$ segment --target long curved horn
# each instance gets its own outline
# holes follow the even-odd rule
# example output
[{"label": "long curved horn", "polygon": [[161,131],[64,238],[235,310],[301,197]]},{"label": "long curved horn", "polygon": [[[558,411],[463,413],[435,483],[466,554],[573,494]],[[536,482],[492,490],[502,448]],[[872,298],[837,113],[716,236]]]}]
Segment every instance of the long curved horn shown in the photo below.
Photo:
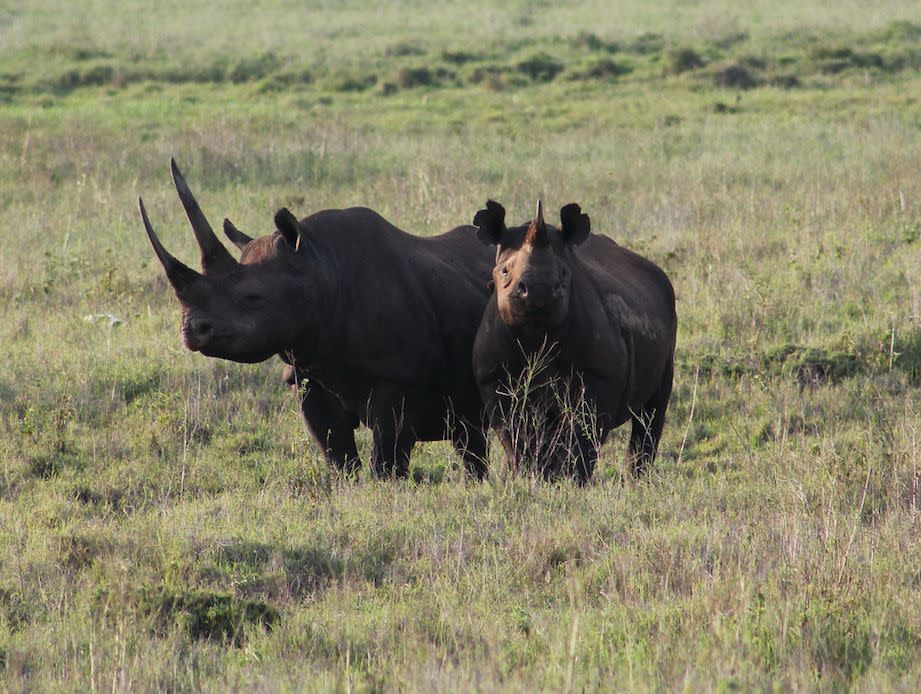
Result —
[{"label": "long curved horn", "polygon": [[535,217],[530,226],[527,233],[526,239],[531,246],[535,248],[543,248],[549,245],[550,241],[543,216],[542,200],[538,198]]},{"label": "long curved horn", "polygon": [[138,203],[147,235],[159,260],[163,266],[169,281],[176,290],[180,290],[190,282],[199,276],[197,272],[188,267],[171,255],[164,247],[158,238],[149,220],[142,198],[139,197]]},{"label": "long curved horn", "polygon": [[174,159],[171,157],[171,170],[176,190],[185,209],[191,226],[201,251],[201,262],[203,273],[227,271],[234,268],[238,263],[219,241],[183,177]]}]

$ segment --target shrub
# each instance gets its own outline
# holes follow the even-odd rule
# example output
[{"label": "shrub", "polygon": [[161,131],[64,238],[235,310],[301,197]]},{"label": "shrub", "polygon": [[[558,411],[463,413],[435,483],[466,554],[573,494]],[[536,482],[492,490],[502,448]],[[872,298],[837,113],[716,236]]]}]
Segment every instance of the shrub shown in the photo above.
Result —
[{"label": "shrub", "polygon": [[545,82],[553,80],[564,68],[563,64],[548,54],[544,53],[539,53],[517,63],[515,67],[517,71],[527,76],[534,81]]},{"label": "shrub", "polygon": [[665,43],[665,39],[662,34],[654,33],[645,33],[638,36],[633,40],[627,44],[626,49],[630,52],[645,55],[660,52],[664,47]]},{"label": "shrub", "polygon": [[588,64],[583,68],[573,73],[573,79],[595,79],[599,80],[612,79],[630,73],[632,69],[609,58],[601,58]]},{"label": "shrub", "polygon": [[243,628],[248,623],[257,624],[269,630],[280,618],[276,608],[262,601],[238,598],[229,594],[184,589],[178,591],[164,585],[156,588],[147,588],[142,591],[140,602],[143,611],[153,617],[156,631],[165,631],[177,625],[191,637],[201,639],[215,639],[240,645],[243,639]]},{"label": "shrub", "polygon": [[718,68],[713,74],[713,80],[715,85],[721,87],[747,90],[759,86],[761,82],[760,78],[744,65],[737,63],[732,63]]},{"label": "shrub", "polygon": [[405,89],[424,86],[435,86],[454,78],[454,73],[444,68],[437,68],[433,70],[427,67],[423,66],[414,68],[408,67],[400,68],[395,75],[394,82],[399,88]]},{"label": "shrub", "polygon": [[481,56],[464,51],[442,51],[442,59],[455,65],[460,65],[481,60]]},{"label": "shrub", "polygon": [[705,61],[697,52],[690,48],[685,47],[672,49],[665,54],[663,71],[665,75],[678,75],[682,73],[705,66]]}]

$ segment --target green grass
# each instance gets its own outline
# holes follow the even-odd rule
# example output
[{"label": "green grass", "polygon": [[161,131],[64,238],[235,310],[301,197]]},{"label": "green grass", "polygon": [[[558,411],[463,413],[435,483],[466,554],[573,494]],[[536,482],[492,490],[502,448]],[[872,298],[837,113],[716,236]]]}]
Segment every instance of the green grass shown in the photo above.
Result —
[{"label": "green grass", "polygon": [[[502,9],[483,3],[278,4],[254,14],[248,4],[60,2],[0,6],[0,538],[0,688],[12,690],[500,690],[731,689],[914,690],[921,674],[918,512],[921,355],[917,269],[921,263],[921,76],[921,28],[914,3],[891,0],[866,11],[862,3],[659,3],[514,3]],[[368,204],[405,229],[428,235],[468,221],[488,196],[503,201],[512,219],[525,219],[540,195],[550,211],[577,200],[601,232],[663,265],[676,285],[679,319],[676,385],[661,454],[647,481],[623,479],[625,436],[613,436],[592,485],[584,489],[511,477],[496,450],[489,483],[467,484],[449,445],[427,444],[416,449],[410,482],[336,481],[307,436],[277,363],[242,365],[208,359],[181,348],[177,306],[143,233],[135,203],[141,193],[168,249],[192,264],[197,253],[167,171],[175,155],[213,224],[226,215],[250,234],[266,233],[281,205],[301,215],[327,207]]]}]

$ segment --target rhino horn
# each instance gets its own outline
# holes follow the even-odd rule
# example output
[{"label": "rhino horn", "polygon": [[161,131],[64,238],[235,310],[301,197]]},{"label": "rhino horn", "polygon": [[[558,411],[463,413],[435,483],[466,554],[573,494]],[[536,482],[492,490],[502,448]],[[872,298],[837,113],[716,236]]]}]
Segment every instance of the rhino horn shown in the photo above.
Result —
[{"label": "rhino horn", "polygon": [[238,249],[243,250],[252,242],[252,238],[240,230],[232,223],[230,219],[225,218],[223,225],[223,227],[225,234],[228,238]]},{"label": "rhino horn", "polygon": [[543,248],[549,245],[550,241],[543,216],[542,200],[538,198],[536,210],[535,218],[529,227],[527,235],[527,240],[530,245],[535,248]]},{"label": "rhino horn", "polygon": [[219,241],[176,164],[175,159],[171,159],[171,169],[174,182],[177,192],[184,207],[201,252],[201,263],[202,269],[205,274],[216,272],[227,272],[237,266],[237,262]]},{"label": "rhino horn", "polygon": [[147,235],[159,260],[163,266],[169,281],[176,290],[180,290],[200,275],[171,255],[164,247],[158,238],[149,220],[142,198],[139,197],[139,207]]}]

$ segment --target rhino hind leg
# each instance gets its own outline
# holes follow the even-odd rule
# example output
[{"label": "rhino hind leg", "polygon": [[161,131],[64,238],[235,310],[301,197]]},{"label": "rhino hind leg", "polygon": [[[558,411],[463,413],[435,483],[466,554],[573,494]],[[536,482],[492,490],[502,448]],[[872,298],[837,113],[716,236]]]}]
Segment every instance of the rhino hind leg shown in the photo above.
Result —
[{"label": "rhino hind leg", "polygon": [[482,429],[469,425],[462,424],[457,426],[452,438],[452,442],[457,452],[462,458],[467,476],[481,482],[488,474],[487,440],[486,434]]},{"label": "rhino hind leg", "polygon": [[300,393],[302,414],[309,430],[319,445],[327,462],[340,472],[350,477],[356,474],[361,464],[356,445],[354,431],[358,424],[358,420],[353,414],[346,411],[337,397],[315,382],[310,382],[302,386]]},{"label": "rhino hind leg", "polygon": [[593,474],[596,464],[598,456],[598,450],[596,445],[587,436],[580,434],[576,443],[576,448],[573,452],[573,471],[575,480],[578,484],[583,485],[587,484],[590,480]]},{"label": "rhino hind leg", "polygon": [[410,456],[417,439],[414,433],[410,429],[390,426],[387,422],[375,422],[372,426],[373,449],[372,454],[372,473],[379,478],[389,478],[394,477],[400,479],[408,477]]},{"label": "rhino hind leg", "polygon": [[670,361],[658,390],[643,407],[640,412],[631,413],[632,427],[629,448],[630,459],[633,475],[637,477],[642,476],[655,459],[665,420],[665,416],[671,393],[673,380],[673,362]]}]

